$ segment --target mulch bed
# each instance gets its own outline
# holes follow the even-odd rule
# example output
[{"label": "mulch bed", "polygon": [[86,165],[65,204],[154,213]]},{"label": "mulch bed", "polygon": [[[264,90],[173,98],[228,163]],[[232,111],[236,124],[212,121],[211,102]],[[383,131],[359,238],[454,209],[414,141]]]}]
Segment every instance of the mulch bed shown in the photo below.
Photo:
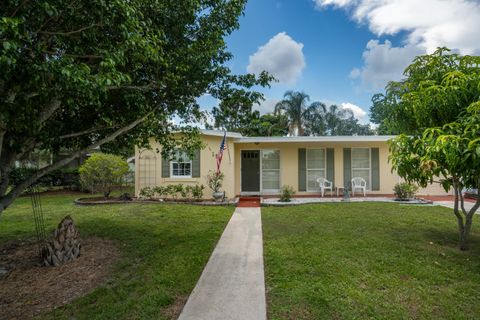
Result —
[{"label": "mulch bed", "polygon": [[150,199],[132,198],[132,200],[126,201],[122,200],[118,197],[111,197],[107,198],[103,197],[89,197],[85,198],[80,198],[73,200],[76,205],[90,206],[93,205],[116,204],[138,203],[153,204],[187,204],[191,205],[212,206],[219,206],[232,205],[236,204],[235,200],[230,200],[222,202],[217,202],[209,200],[198,200],[170,199],[156,199],[158,200]]},{"label": "mulch bed", "polygon": [[0,246],[0,266],[8,270],[7,274],[0,274],[0,319],[29,319],[48,311],[62,306],[102,285],[109,276],[113,265],[120,259],[120,252],[111,241],[93,237],[82,240],[82,247],[81,256],[75,260],[58,267],[46,267],[40,266],[37,256],[37,245],[32,242],[9,242]]}]

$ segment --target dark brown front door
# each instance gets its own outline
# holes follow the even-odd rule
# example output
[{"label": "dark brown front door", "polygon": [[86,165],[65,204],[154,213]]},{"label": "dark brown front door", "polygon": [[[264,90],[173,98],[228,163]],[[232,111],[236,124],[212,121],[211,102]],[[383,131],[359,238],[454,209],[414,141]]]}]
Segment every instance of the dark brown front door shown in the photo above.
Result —
[{"label": "dark brown front door", "polygon": [[241,176],[242,192],[260,192],[260,150],[243,150],[241,153]]}]

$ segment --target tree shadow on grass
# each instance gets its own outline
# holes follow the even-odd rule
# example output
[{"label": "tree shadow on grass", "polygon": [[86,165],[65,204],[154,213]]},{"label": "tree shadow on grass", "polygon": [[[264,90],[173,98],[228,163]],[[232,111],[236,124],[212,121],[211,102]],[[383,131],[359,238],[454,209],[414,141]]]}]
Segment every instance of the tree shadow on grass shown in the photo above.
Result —
[{"label": "tree shadow on grass", "polygon": [[442,254],[446,252],[453,254],[461,258],[467,257],[471,260],[478,260],[480,263],[480,234],[477,232],[471,232],[469,239],[469,250],[465,251],[461,251],[459,248],[459,237],[455,227],[447,228],[436,226],[422,225],[424,226],[415,226],[414,229],[410,228],[397,226],[388,233],[387,234],[391,236],[392,241],[396,241],[400,245],[419,252],[420,254],[425,253],[426,254],[433,251]]},{"label": "tree shadow on grass", "polygon": [[195,285],[223,229],[220,225],[217,227],[203,223],[192,222],[175,225],[170,218],[165,220],[163,226],[161,219],[146,224],[131,223],[127,220],[117,221],[101,218],[97,218],[82,221],[78,223],[80,229],[86,235],[92,235],[116,241],[124,257],[117,265],[112,278],[107,285],[51,314],[52,318],[66,316],[87,319],[94,317],[105,319],[132,318],[143,318],[172,319],[177,318],[178,314],[171,315],[170,305],[176,304],[175,310],[180,312],[183,307],[178,305],[177,297],[183,297],[188,296]]}]

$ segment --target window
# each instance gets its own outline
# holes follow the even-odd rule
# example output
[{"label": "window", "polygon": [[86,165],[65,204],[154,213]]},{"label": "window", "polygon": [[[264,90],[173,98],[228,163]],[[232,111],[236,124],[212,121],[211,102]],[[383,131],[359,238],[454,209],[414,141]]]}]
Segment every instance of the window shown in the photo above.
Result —
[{"label": "window", "polygon": [[174,154],[174,159],[171,163],[171,177],[176,178],[180,178],[191,177],[192,162],[188,155],[184,152],[177,150]]},{"label": "window", "polygon": [[270,190],[275,191],[280,189],[280,154],[279,150],[261,150],[261,156],[262,164],[261,162],[262,170],[262,190]]},{"label": "window", "polygon": [[362,177],[367,183],[367,189],[370,190],[371,186],[371,155],[370,148],[352,148],[351,154],[352,178],[357,177]]},{"label": "window", "polygon": [[321,177],[326,178],[326,160],[325,149],[307,149],[306,155],[307,159],[306,163],[307,181],[307,191],[314,191],[318,190],[318,185],[316,180]]}]

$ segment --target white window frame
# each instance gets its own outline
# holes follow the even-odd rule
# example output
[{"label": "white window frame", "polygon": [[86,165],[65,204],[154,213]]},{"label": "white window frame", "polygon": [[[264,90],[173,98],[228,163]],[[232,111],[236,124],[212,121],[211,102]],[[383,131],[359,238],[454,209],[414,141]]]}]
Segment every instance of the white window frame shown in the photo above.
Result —
[{"label": "white window frame", "polygon": [[[260,152],[260,189],[262,193],[265,192],[279,192],[281,188],[281,153],[280,149],[261,149]],[[279,155],[279,169],[266,169],[266,171],[278,171],[279,183],[279,188],[277,189],[264,189],[263,186],[263,170],[264,172],[263,165],[263,155],[264,151],[278,151]]]},{"label": "white window frame", "polygon": [[[353,173],[354,170],[368,170],[369,172],[369,181],[367,181],[367,186],[366,190],[369,191],[371,191],[372,178],[372,158],[371,149],[373,148],[367,147],[353,147],[355,148],[350,148],[352,149],[351,158],[351,176],[352,180],[355,176],[356,177]],[[369,167],[367,168],[353,168],[353,150],[356,149],[368,149],[369,151]]]},{"label": "white window frame", "polygon": [[[182,162],[175,160],[170,161],[170,178],[177,179],[192,178],[192,172],[193,166],[192,161],[190,158],[189,161],[182,161]],[[175,175],[173,174],[174,170],[173,169],[173,165],[174,163],[178,164],[182,163],[189,164],[190,166],[190,175]],[[179,151],[178,149],[177,151]]]},{"label": "white window frame", "polygon": [[[326,180],[327,172],[327,161],[326,148],[308,148],[310,149],[306,149],[306,165],[305,163],[306,171],[306,186],[307,192],[311,192],[318,191],[319,187],[318,186],[314,189],[309,189],[308,182],[308,174],[309,170],[323,170],[325,175],[324,177]],[[323,168],[308,169],[308,152],[312,150],[323,150],[324,152],[324,161],[325,167]]]}]

